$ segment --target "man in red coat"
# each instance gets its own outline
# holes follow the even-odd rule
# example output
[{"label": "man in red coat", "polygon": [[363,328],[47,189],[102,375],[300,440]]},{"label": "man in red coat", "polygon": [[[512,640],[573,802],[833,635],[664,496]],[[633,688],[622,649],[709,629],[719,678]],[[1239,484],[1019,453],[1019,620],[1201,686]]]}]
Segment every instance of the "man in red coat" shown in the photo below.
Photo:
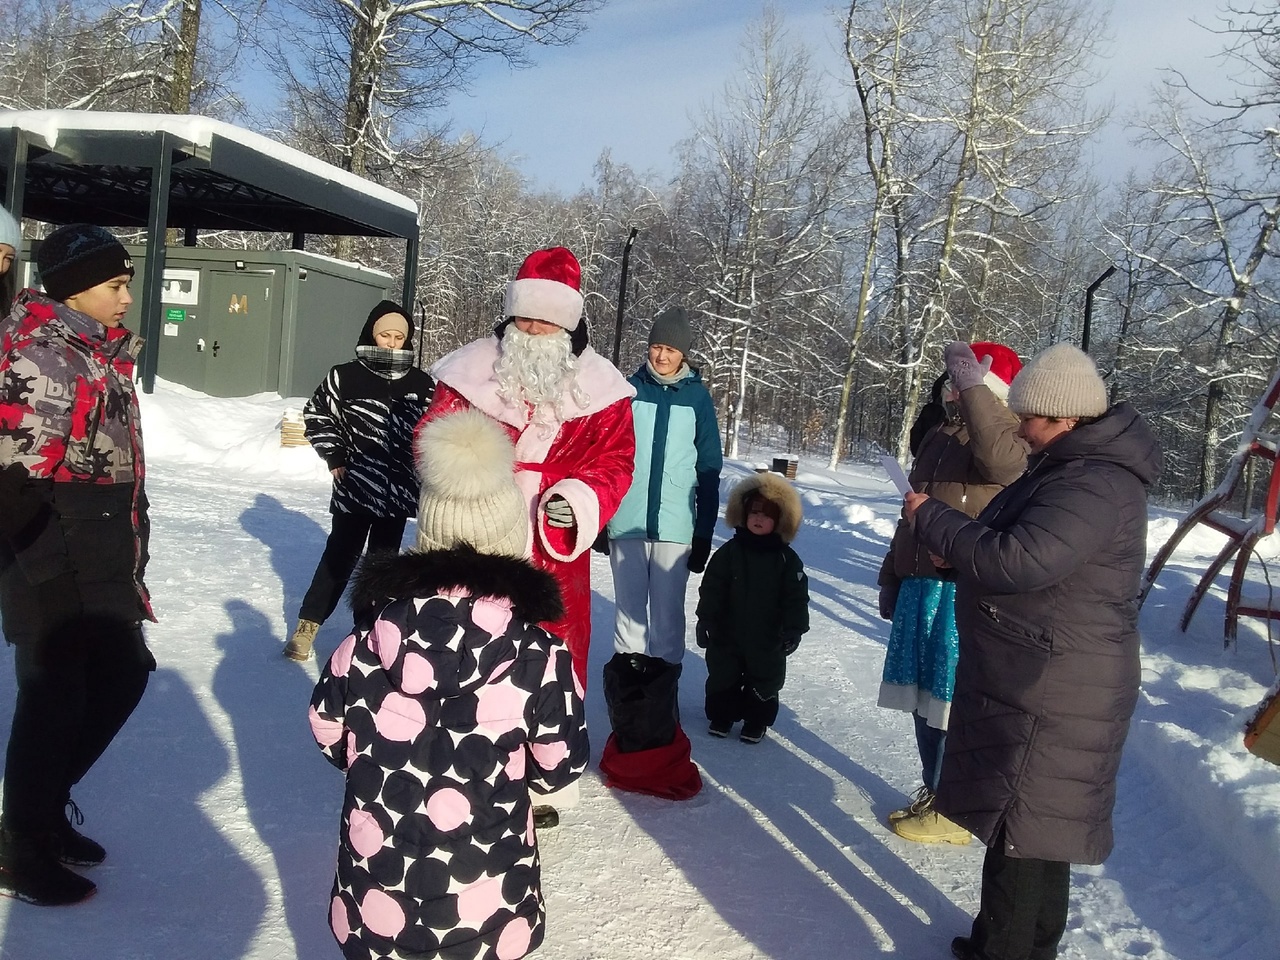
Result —
[{"label": "man in red coat", "polygon": [[516,481],[530,504],[530,558],[555,577],[562,591],[566,613],[561,621],[541,625],[567,642],[577,679],[585,689],[590,631],[590,547],[615,512],[633,479],[635,443],[630,400],[636,392],[618,370],[587,343],[578,261],[567,248],[555,247],[530,253],[505,291],[504,321],[491,336],[460,347],[437,362],[430,370],[438,385],[422,422],[471,406],[482,411],[506,427],[516,446]]}]

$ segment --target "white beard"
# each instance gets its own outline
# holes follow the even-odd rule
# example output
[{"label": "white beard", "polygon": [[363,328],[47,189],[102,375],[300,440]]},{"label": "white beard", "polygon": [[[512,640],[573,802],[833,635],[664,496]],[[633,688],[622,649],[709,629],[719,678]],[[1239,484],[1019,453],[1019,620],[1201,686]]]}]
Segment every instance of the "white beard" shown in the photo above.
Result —
[{"label": "white beard", "polygon": [[516,405],[527,402],[532,408],[530,423],[549,426],[563,424],[566,399],[571,397],[583,408],[589,403],[589,396],[577,382],[578,360],[572,351],[571,339],[567,331],[559,330],[554,333],[538,335],[524,333],[511,323],[503,332],[500,344],[500,356],[494,368],[500,398]]}]

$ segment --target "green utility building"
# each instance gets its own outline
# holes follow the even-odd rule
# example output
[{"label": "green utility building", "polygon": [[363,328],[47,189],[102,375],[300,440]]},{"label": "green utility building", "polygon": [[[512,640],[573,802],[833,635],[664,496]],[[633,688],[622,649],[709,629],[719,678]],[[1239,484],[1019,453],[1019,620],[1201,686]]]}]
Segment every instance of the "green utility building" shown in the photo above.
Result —
[{"label": "green utility building", "polygon": [[[0,180],[5,205],[13,215],[60,225],[77,222],[146,229],[146,244],[132,248],[137,272],[133,286],[135,303],[127,322],[148,341],[140,360],[141,388],[149,393],[157,376],[215,396],[238,396],[273,390],[290,397],[309,394],[332,365],[351,357],[361,325],[370,308],[382,298],[395,299],[412,311],[419,239],[418,209],[414,200],[254,132],[205,117],[67,110],[0,111]],[[383,272],[306,251],[307,237],[316,235],[377,237],[404,240],[403,283]],[[283,234],[290,238],[289,250],[222,249],[200,245],[200,232],[210,230]],[[28,283],[36,280],[30,260],[40,241],[32,241],[21,269]],[[182,245],[168,245],[168,231],[176,231]]]}]

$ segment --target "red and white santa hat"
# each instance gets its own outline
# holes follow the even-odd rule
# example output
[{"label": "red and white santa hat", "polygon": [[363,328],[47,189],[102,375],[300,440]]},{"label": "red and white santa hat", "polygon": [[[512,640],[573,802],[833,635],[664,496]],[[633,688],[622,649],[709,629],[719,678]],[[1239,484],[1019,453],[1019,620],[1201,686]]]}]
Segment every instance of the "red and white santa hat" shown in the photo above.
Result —
[{"label": "red and white santa hat", "polygon": [[1002,344],[993,342],[973,342],[971,348],[985,370],[984,383],[1001,399],[1007,401],[1010,387],[1014,378],[1022,368],[1022,363],[1015,351]]},{"label": "red and white santa hat", "polygon": [[534,251],[524,260],[514,280],[507,284],[504,301],[504,318],[520,317],[553,323],[569,331],[576,330],[583,312],[584,299],[580,291],[581,267],[574,254],[565,247],[552,247]]}]

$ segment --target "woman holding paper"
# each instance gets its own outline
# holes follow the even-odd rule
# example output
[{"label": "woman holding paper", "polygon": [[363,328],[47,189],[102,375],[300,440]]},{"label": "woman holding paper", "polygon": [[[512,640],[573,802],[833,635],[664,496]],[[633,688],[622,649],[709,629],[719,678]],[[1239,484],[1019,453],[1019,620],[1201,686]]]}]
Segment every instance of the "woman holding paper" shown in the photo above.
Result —
[{"label": "woman holding paper", "polygon": [[952,940],[952,954],[960,960],[1035,960],[1054,957],[1067,923],[1071,864],[1102,864],[1113,848],[1112,815],[1121,753],[1138,696],[1141,671],[1136,598],[1144,566],[1149,490],[1162,470],[1161,448],[1140,414],[1128,402],[1109,406],[1107,389],[1091,359],[1071,344],[1058,343],[1033,358],[1014,381],[1008,398],[1031,452],[1028,469],[974,520],[923,493],[906,494],[904,511],[918,539],[957,568],[960,584],[956,606],[963,650],[955,685],[954,734],[948,746],[935,805],[986,843],[979,910],[969,934]]},{"label": "woman holding paper", "polygon": [[[970,833],[933,811],[933,799],[938,783],[950,710],[959,644],[955,621],[955,576],[949,565],[922,546],[905,520],[900,521],[880,572],[880,616],[892,622],[878,704],[912,714],[923,782],[910,805],[889,814],[890,827],[900,836],[918,842],[969,843]],[[908,479],[913,489],[975,517],[1001,489],[1024,472],[1028,447],[1018,436],[1018,420],[1005,405],[1010,383],[1022,366],[1015,352],[1002,344],[953,342],[944,350],[949,386],[944,392],[948,417],[923,436]]]}]

